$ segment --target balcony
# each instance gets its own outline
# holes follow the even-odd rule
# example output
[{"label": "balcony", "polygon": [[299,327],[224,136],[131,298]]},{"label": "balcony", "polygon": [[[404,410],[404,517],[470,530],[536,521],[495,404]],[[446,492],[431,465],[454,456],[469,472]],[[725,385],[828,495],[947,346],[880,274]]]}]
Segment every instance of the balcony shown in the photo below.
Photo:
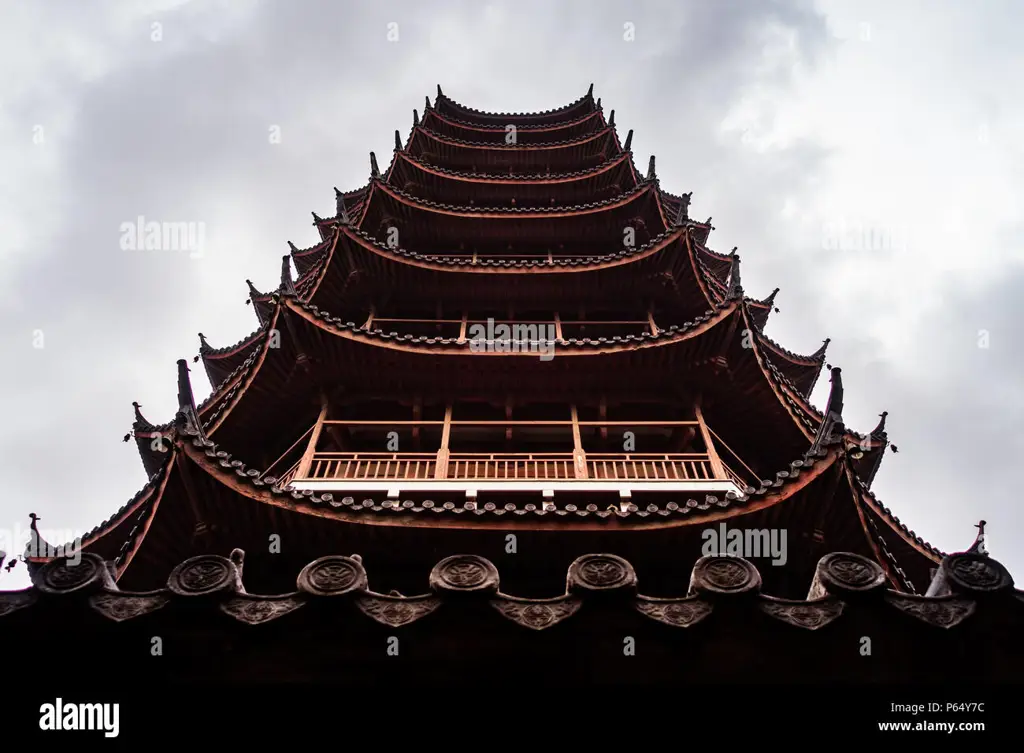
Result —
[{"label": "balcony", "polygon": [[[305,450],[281,477],[281,483],[297,490],[404,493],[419,491],[521,491],[525,492],[598,491],[741,492],[756,475],[737,457],[726,463],[717,448],[725,445],[700,420],[652,422],[564,421],[453,421],[449,418],[444,421],[321,421],[292,447],[298,447],[307,436]],[[620,423],[628,426],[691,427],[701,430],[707,438],[705,452],[588,452],[581,446],[566,452],[470,452],[449,450],[449,439],[454,429],[496,429],[498,424],[505,432],[565,428],[573,429],[577,437],[588,429],[605,429]],[[394,429],[404,424],[423,430],[434,427],[442,431],[441,449],[431,452],[325,451],[316,448],[321,430],[338,425]]]}]

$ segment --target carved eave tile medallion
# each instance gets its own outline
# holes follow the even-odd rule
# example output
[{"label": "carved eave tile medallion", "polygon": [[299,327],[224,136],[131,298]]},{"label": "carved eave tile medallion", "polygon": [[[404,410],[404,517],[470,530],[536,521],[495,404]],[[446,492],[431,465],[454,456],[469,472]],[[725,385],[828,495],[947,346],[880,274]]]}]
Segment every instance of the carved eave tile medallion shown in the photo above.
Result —
[{"label": "carved eave tile medallion", "polygon": [[903,612],[932,625],[944,628],[950,628],[958,625],[975,612],[976,605],[974,601],[953,596],[941,597],[927,597],[912,595],[891,593],[886,596],[887,602]]},{"label": "carved eave tile medallion", "polygon": [[99,555],[89,553],[80,553],[75,558],[60,557],[48,562],[32,576],[33,583],[40,592],[49,596],[61,596],[79,592],[89,592],[98,590],[104,587],[115,587],[107,565]]},{"label": "carved eave tile medallion", "polygon": [[637,577],[630,563],[618,556],[609,554],[590,554],[579,557],[571,564],[567,577],[567,590],[571,593],[589,593],[593,594],[622,592],[634,594],[637,586]]},{"label": "carved eave tile medallion", "polygon": [[634,607],[643,614],[655,620],[674,627],[691,627],[706,618],[713,610],[712,604],[698,597],[688,597],[672,599],[668,598],[655,598],[639,596]]},{"label": "carved eave tile medallion", "polygon": [[429,582],[432,590],[454,595],[473,594],[489,595],[498,593],[499,579],[497,568],[488,560],[474,555],[454,555],[443,560],[436,565],[431,572]]},{"label": "carved eave tile medallion", "polygon": [[551,627],[576,613],[582,604],[581,600],[572,596],[565,596],[552,599],[531,599],[511,597],[500,593],[498,598],[491,601],[491,605],[506,618],[524,627],[535,630],[540,630]]},{"label": "carved eave tile medallion", "polygon": [[886,583],[886,576],[881,567],[873,561],[857,554],[840,552],[827,554],[819,560],[808,596],[808,600],[817,600],[829,594],[850,598],[870,593],[880,593]]},{"label": "carved eave tile medallion", "polygon": [[705,594],[717,596],[751,595],[759,592],[761,585],[761,577],[755,566],[744,558],[730,556],[705,556],[698,560],[692,571],[690,587],[690,594]]},{"label": "carved eave tile medallion", "polygon": [[117,622],[121,622],[154,612],[168,604],[171,596],[164,590],[145,593],[126,593],[114,590],[106,590],[89,597],[89,603],[90,607],[108,619]]},{"label": "carved eave tile medallion", "polygon": [[367,589],[366,573],[359,556],[324,556],[310,563],[301,571],[297,579],[297,588],[301,591],[316,596],[340,596]]},{"label": "carved eave tile medallion", "polygon": [[434,612],[442,603],[440,598],[432,595],[426,595],[411,597],[394,596],[368,593],[356,597],[355,602],[357,607],[365,614],[381,624],[391,627],[401,627],[416,621]]},{"label": "carved eave tile medallion", "polygon": [[168,578],[167,586],[177,596],[207,596],[224,592],[240,590],[240,585],[234,562],[224,557],[216,555],[200,555],[186,560],[175,567]]},{"label": "carved eave tile medallion", "polygon": [[763,596],[758,606],[765,614],[794,626],[810,630],[816,630],[829,624],[842,614],[844,607],[843,602],[834,597],[829,597],[816,601],[794,601]]}]

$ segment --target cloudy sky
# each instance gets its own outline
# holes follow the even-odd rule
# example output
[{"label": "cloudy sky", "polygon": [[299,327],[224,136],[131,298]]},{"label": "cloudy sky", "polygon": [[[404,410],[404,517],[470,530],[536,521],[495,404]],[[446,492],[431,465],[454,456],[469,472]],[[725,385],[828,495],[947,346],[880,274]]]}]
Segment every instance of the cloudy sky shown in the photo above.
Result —
[{"label": "cloudy sky", "polygon": [[[304,248],[318,240],[309,213],[334,214],[333,185],[347,191],[367,181],[371,149],[387,164],[396,127],[404,136],[438,83],[450,97],[481,110],[546,110],[579,98],[591,82],[623,134],[632,127],[638,165],[654,152],[663,187],[675,193],[693,191],[692,217],[714,216],[713,249],[740,248],[746,292],[758,298],[781,288],[767,334],[793,351],[812,352],[830,336],[829,362],[844,367],[847,424],[868,432],[884,409],[897,454],[888,453],[874,487],[880,499],[924,538],[947,552],[970,546],[978,519],[989,521],[989,549],[1024,583],[1024,530],[1017,472],[1024,450],[1024,369],[1020,325],[1024,323],[1024,106],[1017,95],[1024,72],[1024,12],[1015,1],[669,0],[662,2],[381,2],[238,0],[4,0],[0,8],[0,339],[5,410],[0,443],[0,526],[12,537],[38,512],[42,529],[82,533],[111,515],[146,482],[134,443],[122,443],[136,399],[153,422],[169,421],[176,406],[175,360],[196,355],[200,330],[215,347],[233,343],[256,328],[244,278],[263,290],[275,288],[288,240]],[[124,250],[120,227],[139,218],[205,223],[205,253]],[[0,588],[22,587],[28,581],[22,565],[0,579]],[[199,366],[192,371],[198,400],[210,390]],[[826,398],[827,376],[813,395],[820,407]]]}]

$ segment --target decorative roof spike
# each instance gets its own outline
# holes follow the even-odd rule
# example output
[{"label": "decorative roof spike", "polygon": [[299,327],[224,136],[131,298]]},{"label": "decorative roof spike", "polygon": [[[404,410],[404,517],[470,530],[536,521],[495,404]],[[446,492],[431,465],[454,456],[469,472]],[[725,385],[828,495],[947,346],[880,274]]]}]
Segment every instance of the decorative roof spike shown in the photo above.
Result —
[{"label": "decorative roof spike", "polygon": [[969,553],[974,553],[988,556],[989,554],[986,544],[987,537],[985,533],[986,520],[981,520],[975,527],[979,529],[978,533],[974,542],[967,551]]},{"label": "decorative roof spike", "polygon": [[597,110],[598,109],[601,109],[602,105],[601,102],[601,98],[598,98],[596,105]]},{"label": "decorative roof spike", "polygon": [[424,114],[431,109],[431,104],[429,100],[429,96],[425,96],[425,109]]},{"label": "decorative roof spike", "polygon": [[295,246],[293,242],[289,241],[287,241],[287,243],[289,247],[291,253],[294,254],[298,253],[300,250]]},{"label": "decorative roof spike", "polygon": [[775,298],[780,291],[780,288],[776,287],[772,292],[767,298],[762,301],[765,305],[770,306],[774,303]]},{"label": "decorative roof spike", "polygon": [[419,125],[419,117],[418,113],[416,109],[414,109],[413,112],[413,126],[416,127]]},{"label": "decorative roof spike", "polygon": [[347,212],[347,207],[344,199],[344,195],[335,187],[336,201],[336,215],[345,223],[349,222],[349,218]]},{"label": "decorative roof spike", "polygon": [[648,181],[656,179],[655,164],[655,155],[651,155],[649,162],[647,174],[647,179]]},{"label": "decorative roof spike", "polygon": [[834,444],[842,440],[845,430],[842,414],[843,410],[843,388],[840,367],[830,368],[830,378],[831,386],[825,414],[808,454],[816,454],[823,450],[826,446]]},{"label": "decorative roof spike", "polygon": [[200,347],[200,353],[208,351],[213,350],[206,340],[203,333],[199,332],[198,335],[201,344]]},{"label": "decorative roof spike", "polygon": [[824,359],[825,354],[827,349],[830,342],[830,338],[826,338],[821,345],[817,351],[811,355],[811,358],[816,360],[820,359]]},{"label": "decorative roof spike", "polygon": [[630,151],[633,134],[633,129],[629,129],[625,142],[623,146],[623,150],[627,152]]},{"label": "decorative roof spike", "polygon": [[688,214],[688,210],[691,199],[692,193],[686,193],[681,196],[680,204],[675,223],[679,226],[689,219]]},{"label": "decorative roof spike", "polygon": [[588,90],[587,94],[587,98],[588,97],[592,98],[593,96],[594,83],[591,83]]},{"label": "decorative roof spike", "polygon": [[281,283],[281,292],[294,295],[296,292],[291,272],[290,262],[291,260],[289,255],[282,256]]},{"label": "decorative roof spike", "polygon": [[56,553],[56,547],[51,545],[43,539],[38,530],[37,523],[41,518],[32,511],[29,516],[30,518],[30,537],[23,554],[24,558],[50,556]]},{"label": "decorative roof spike", "polygon": [[741,282],[740,267],[740,258],[736,253],[735,247],[732,253],[733,262],[729,278],[729,292],[728,297],[731,299],[742,298],[743,294],[743,290]]},{"label": "decorative roof spike", "polygon": [[175,417],[175,425],[179,428],[189,429],[203,436],[202,426],[196,410],[194,397],[189,375],[189,368],[185,359],[179,359],[177,363],[178,379],[178,411]]},{"label": "decorative roof spike", "polygon": [[610,126],[614,126],[615,124],[615,111],[614,109],[610,111],[610,116],[608,121],[608,125]]},{"label": "decorative roof spike", "polygon": [[437,86],[436,96],[438,100],[444,96],[441,88],[439,84]]},{"label": "decorative roof spike", "polygon": [[250,298],[246,303],[251,303],[254,299],[262,296],[262,293],[255,288],[251,280],[247,279],[245,281],[249,289],[250,294]]},{"label": "decorative roof spike", "polygon": [[402,151],[403,147],[399,130],[396,129],[394,132],[395,140],[395,151]]},{"label": "decorative roof spike", "polygon": [[880,415],[880,420],[877,426],[871,431],[869,436],[873,438],[882,438],[886,435],[885,426],[888,413],[887,411],[883,411]]},{"label": "decorative roof spike", "polygon": [[322,218],[321,218],[317,215],[315,211],[311,212],[311,213],[313,217],[313,225],[317,225],[322,222]]},{"label": "decorative roof spike", "polygon": [[371,172],[371,176],[375,178],[380,177],[380,173],[377,162],[376,158],[375,153],[371,151],[370,154]]}]

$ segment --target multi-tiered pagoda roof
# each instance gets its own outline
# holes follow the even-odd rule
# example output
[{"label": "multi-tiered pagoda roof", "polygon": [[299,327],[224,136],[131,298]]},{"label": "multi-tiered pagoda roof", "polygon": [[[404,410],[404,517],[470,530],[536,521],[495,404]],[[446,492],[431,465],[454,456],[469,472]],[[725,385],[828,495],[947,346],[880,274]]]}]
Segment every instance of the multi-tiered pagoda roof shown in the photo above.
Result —
[{"label": "multi-tiered pagoda roof", "polygon": [[[910,651],[921,631],[993,619],[991,592],[1011,600],[1012,582],[999,563],[975,551],[949,557],[909,529],[870,490],[889,442],[884,421],[859,433],[843,421],[844,387],[839,368],[831,368],[828,401],[820,410],[809,398],[825,366],[826,341],[813,353],[793,353],[765,333],[778,289],[747,295],[737,249],[725,254],[711,248],[712,223],[690,217],[691,195],[663,190],[652,155],[644,170],[592,89],[565,107],[538,113],[488,113],[463,106],[441,93],[413,116],[408,136],[396,131],[394,153],[385,170],[372,152],[367,184],[336,193],[333,217],[312,216],[319,240],[304,249],[289,243],[276,290],[260,292],[247,280],[256,329],[231,346],[213,347],[202,334],[198,356],[214,389],[197,405],[186,360],[178,361],[178,413],[155,424],[135,408],[134,438],[150,481],[137,495],[82,540],[92,572],[79,583],[100,615],[143,619],[193,592],[223,595],[222,610],[244,624],[275,620],[332,590],[350,595],[366,616],[388,627],[410,624],[466,590],[483,593],[506,619],[534,629],[569,623],[589,594],[608,589],[633,593],[626,605],[659,623],[685,627],[703,620],[728,595],[772,592],[749,607],[800,632],[848,619],[852,636],[866,620],[881,621]],[[736,529],[788,531],[788,565],[775,569],[700,558],[702,533],[725,522]],[[466,333],[485,320],[551,326],[553,358],[476,341]],[[62,590],[52,575],[62,562],[32,556],[41,602]],[[309,575],[324,556],[350,580],[331,588]],[[546,433],[571,428],[572,451],[549,452]],[[658,449],[620,451],[623,431]],[[244,548],[247,586],[279,597],[250,596],[241,581]],[[538,406],[572,405],[562,421]],[[504,584],[520,596],[498,595],[497,560]],[[910,657],[899,672],[917,672],[926,663]],[[516,557],[507,556],[506,535],[519,537]],[[6,611],[36,603],[36,588]],[[389,430],[404,444],[401,452],[385,446]],[[720,633],[711,642],[725,651],[733,638]],[[779,651],[793,650],[795,638],[782,637]],[[424,575],[440,559],[423,596]],[[566,592],[559,585],[572,561]],[[636,597],[636,578],[649,589]]]}]

